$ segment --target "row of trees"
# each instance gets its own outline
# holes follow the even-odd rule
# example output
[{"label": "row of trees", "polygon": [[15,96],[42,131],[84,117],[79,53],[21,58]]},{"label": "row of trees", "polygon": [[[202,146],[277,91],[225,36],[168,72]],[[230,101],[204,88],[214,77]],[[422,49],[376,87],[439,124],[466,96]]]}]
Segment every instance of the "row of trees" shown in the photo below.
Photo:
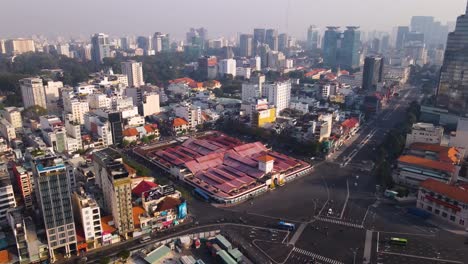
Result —
[{"label": "row of trees", "polygon": [[375,173],[379,180],[380,184],[386,188],[393,187],[392,170],[392,165],[396,159],[400,156],[404,149],[406,140],[406,134],[410,132],[413,124],[420,118],[420,105],[415,101],[410,104],[411,105],[407,108],[404,121],[389,132],[382,143],[377,150],[377,153],[375,167]]}]

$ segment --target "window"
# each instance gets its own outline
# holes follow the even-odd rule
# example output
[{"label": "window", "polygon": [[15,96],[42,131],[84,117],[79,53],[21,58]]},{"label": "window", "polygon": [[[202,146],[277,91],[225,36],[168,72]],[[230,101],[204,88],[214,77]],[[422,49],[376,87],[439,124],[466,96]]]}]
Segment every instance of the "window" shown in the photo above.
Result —
[{"label": "window", "polygon": [[438,215],[439,213],[440,215],[440,210],[439,209],[435,209],[434,212],[434,213]]},{"label": "window", "polygon": [[459,222],[460,225],[464,225],[464,220],[462,219],[460,219]]},{"label": "window", "polygon": [[446,218],[447,217],[447,213],[446,212],[442,212],[442,217]]},{"label": "window", "polygon": [[455,222],[455,216],[451,215],[450,218],[451,221]]},{"label": "window", "polygon": [[427,206],[427,210],[430,211],[432,211],[432,207],[431,206]]}]

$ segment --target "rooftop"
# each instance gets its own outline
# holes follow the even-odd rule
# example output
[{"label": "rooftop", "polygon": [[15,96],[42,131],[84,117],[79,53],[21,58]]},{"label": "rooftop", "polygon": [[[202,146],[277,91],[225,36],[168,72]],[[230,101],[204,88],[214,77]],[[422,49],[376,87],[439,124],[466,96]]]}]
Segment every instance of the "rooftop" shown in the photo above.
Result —
[{"label": "rooftop", "polygon": [[450,173],[454,173],[455,171],[455,165],[449,163],[423,158],[417,156],[407,155],[403,155],[399,157],[398,162],[414,165],[436,170],[443,171]]},{"label": "rooftop", "polygon": [[468,188],[461,186],[453,185],[442,182],[432,179],[427,179],[421,183],[421,187],[428,190],[432,191],[436,193],[441,194],[454,200],[462,202],[468,204]]},{"label": "rooftop", "polygon": [[451,163],[456,164],[460,162],[461,155],[457,148],[441,146],[437,144],[417,143],[413,143],[409,148],[410,150],[423,151],[427,154],[433,154],[435,158],[442,162]]}]

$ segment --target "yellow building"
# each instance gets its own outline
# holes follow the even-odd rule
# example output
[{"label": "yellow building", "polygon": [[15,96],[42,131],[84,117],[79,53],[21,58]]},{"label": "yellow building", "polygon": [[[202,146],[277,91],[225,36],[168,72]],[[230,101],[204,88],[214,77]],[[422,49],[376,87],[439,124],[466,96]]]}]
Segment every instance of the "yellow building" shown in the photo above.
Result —
[{"label": "yellow building", "polygon": [[276,108],[271,108],[267,109],[261,110],[256,110],[256,111],[252,113],[252,118],[251,123],[253,127],[262,127],[266,125],[267,124],[274,123],[276,120]]}]

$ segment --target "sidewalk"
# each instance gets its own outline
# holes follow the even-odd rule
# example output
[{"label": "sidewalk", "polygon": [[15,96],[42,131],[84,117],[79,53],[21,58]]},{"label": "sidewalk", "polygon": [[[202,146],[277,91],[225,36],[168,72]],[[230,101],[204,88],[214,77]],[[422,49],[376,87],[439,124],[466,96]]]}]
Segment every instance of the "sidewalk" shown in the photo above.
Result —
[{"label": "sidewalk", "polygon": [[465,229],[454,224],[449,223],[445,221],[434,216],[432,216],[431,219],[426,220],[426,222],[438,227],[441,229],[445,230],[454,234],[461,235],[467,235],[468,233]]}]

